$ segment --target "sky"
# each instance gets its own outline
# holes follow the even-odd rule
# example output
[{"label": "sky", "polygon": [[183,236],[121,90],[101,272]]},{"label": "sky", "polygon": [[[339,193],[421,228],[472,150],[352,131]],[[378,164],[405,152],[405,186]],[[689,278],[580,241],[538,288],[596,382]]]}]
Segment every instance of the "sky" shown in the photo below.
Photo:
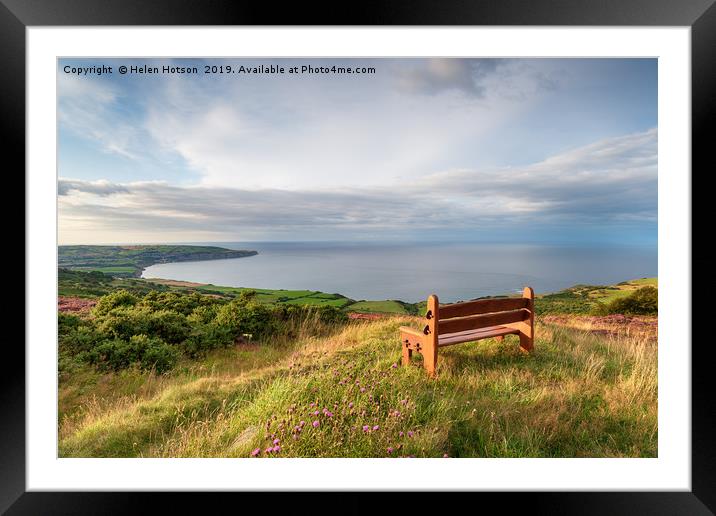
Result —
[{"label": "sky", "polygon": [[[655,245],[657,236],[657,59],[254,59],[58,59],[58,207],[60,244],[349,240],[364,241],[443,241]],[[197,67],[199,73],[118,74],[119,66]],[[374,68],[374,73],[288,73],[293,66]],[[239,68],[262,66],[284,67],[284,73],[236,73]],[[205,66],[231,66],[234,73],[203,74]],[[101,65],[112,67],[112,73],[91,73]]]}]

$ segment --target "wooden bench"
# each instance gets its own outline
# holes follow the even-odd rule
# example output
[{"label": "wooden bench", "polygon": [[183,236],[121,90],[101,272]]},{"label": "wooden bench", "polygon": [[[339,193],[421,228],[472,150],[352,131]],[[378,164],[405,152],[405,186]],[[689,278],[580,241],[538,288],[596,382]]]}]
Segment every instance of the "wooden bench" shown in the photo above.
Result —
[{"label": "wooden bench", "polygon": [[438,349],[446,346],[495,337],[502,340],[505,335],[516,334],[520,339],[520,348],[526,352],[532,351],[534,343],[534,293],[532,288],[524,287],[522,298],[497,298],[455,303],[440,306],[437,295],[430,295],[427,301],[426,324],[422,331],[407,327],[399,327],[402,350],[402,364],[408,366],[413,350],[422,354],[425,368],[430,375],[434,375],[438,357]]}]

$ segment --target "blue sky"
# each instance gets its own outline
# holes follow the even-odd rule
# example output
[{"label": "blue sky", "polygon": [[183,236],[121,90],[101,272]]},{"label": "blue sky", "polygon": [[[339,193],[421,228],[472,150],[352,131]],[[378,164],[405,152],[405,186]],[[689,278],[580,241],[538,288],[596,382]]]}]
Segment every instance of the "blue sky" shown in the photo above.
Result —
[{"label": "blue sky", "polygon": [[[356,239],[387,240],[443,239],[450,240],[574,243],[656,243],[657,219],[657,60],[649,59],[241,59],[202,60],[60,59],[58,65],[59,186],[60,244],[77,243]],[[117,66],[197,66],[201,73],[205,64],[240,66],[371,66],[376,73],[355,75],[309,74],[120,75]],[[65,74],[65,67],[87,67],[112,65],[114,74]]]}]

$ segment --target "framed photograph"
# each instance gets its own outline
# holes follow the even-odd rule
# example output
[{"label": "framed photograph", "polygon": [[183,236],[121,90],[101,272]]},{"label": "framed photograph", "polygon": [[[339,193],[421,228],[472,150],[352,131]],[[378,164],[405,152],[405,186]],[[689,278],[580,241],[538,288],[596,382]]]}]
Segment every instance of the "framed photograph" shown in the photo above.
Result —
[{"label": "framed photograph", "polygon": [[[26,197],[26,347],[10,370],[3,396],[2,506],[9,514],[127,512],[152,491],[401,491],[530,492],[519,499],[541,513],[560,503],[565,511],[708,515],[714,510],[713,423],[704,347],[693,346],[691,290],[692,170],[712,163],[704,130],[713,117],[716,9],[709,0],[664,7],[638,1],[598,6],[588,2],[457,6],[395,5],[323,20],[258,9],[249,15],[228,3],[111,3],[2,1],[3,110],[9,151],[24,165]],[[183,497],[169,503],[187,510]]]}]

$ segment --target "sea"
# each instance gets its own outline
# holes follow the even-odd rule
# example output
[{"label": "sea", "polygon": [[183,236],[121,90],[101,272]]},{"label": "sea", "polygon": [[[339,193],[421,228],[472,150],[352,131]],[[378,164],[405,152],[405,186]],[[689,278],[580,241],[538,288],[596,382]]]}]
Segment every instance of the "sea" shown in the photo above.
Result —
[{"label": "sea", "polygon": [[577,284],[604,285],[638,278],[658,276],[657,246],[615,245],[584,246],[500,243],[438,243],[310,242],[202,242],[201,245],[213,245],[233,249],[249,249],[258,251],[257,255],[243,258],[157,264],[144,269],[142,277],[171,279],[224,286],[295,290],[311,290],[341,294],[355,300],[375,300],[394,299],[410,302],[422,301],[430,294],[437,294],[441,302],[452,302],[486,296],[520,293],[524,286],[531,286],[537,294],[557,291]]}]

